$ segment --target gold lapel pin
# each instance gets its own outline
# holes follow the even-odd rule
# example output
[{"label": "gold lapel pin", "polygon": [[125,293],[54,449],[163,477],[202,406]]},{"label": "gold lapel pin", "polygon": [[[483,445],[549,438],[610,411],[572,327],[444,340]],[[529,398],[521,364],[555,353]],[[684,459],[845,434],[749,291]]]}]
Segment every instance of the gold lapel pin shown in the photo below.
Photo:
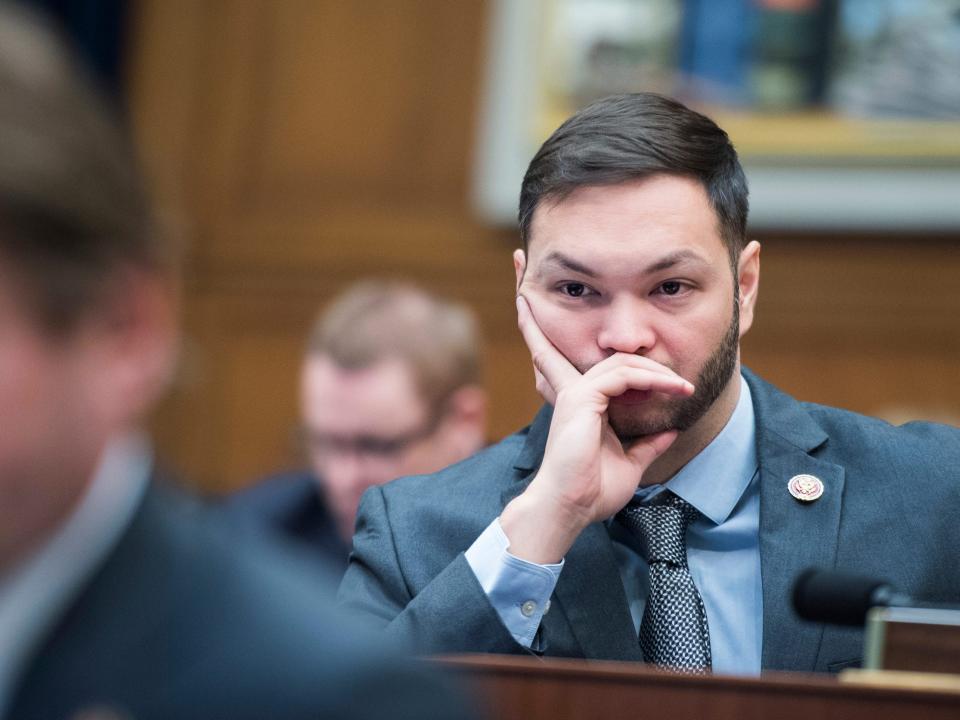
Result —
[{"label": "gold lapel pin", "polygon": [[818,478],[809,474],[799,474],[792,477],[788,483],[788,490],[793,497],[802,502],[811,502],[816,500],[821,497],[824,491],[824,483]]}]

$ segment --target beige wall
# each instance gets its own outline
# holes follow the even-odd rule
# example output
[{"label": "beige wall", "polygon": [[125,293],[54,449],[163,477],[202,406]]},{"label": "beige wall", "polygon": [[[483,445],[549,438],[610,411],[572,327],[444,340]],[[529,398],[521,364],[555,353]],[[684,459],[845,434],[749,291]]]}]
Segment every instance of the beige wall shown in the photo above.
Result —
[{"label": "beige wall", "polygon": [[[516,239],[512,230],[486,228],[473,220],[468,203],[469,166],[482,70],[485,6],[480,0],[367,0],[358,3],[333,0],[141,0],[133,32],[133,116],[148,168],[175,228],[190,243],[183,305],[187,333],[182,374],[154,424],[162,454],[203,489],[221,492],[295,460],[292,438],[296,422],[296,378],[302,338],[318,306],[352,280],[369,274],[412,277],[434,290],[469,302],[480,314],[487,339],[486,374],[493,397],[492,438],[522,426],[538,405],[525,350],[514,327],[510,252]],[[765,240],[759,321],[744,347],[745,362],[800,397],[868,412],[960,414],[960,238],[791,236],[769,233]]]}]

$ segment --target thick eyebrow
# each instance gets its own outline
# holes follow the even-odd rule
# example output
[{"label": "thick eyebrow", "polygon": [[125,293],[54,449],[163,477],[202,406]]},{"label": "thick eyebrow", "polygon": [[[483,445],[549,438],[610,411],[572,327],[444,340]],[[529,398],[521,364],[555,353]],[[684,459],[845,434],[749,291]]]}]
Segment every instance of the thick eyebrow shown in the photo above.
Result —
[{"label": "thick eyebrow", "polygon": [[642,271],[642,274],[648,275],[667,270],[682,263],[689,262],[696,265],[705,266],[710,265],[700,255],[691,250],[681,250],[671,253],[650,265]]},{"label": "thick eyebrow", "polygon": [[[598,277],[598,273],[582,263],[558,251],[551,251],[539,265],[537,274],[540,275],[554,268],[566,270],[594,279]],[[678,250],[667,255],[644,268],[640,274],[649,275],[667,270],[677,265],[688,262],[697,265],[704,266],[709,264],[700,255],[691,250]]]},{"label": "thick eyebrow", "polygon": [[543,260],[539,265],[537,274],[540,275],[549,270],[555,267],[559,269],[566,270],[592,278],[597,278],[598,274],[585,265],[562,253],[557,251],[551,251]]}]

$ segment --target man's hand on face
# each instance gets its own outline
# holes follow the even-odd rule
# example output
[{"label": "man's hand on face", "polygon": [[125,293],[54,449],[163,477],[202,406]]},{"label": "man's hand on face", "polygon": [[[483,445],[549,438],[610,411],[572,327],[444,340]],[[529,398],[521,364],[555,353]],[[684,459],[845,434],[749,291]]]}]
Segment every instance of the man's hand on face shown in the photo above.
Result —
[{"label": "man's hand on face", "polygon": [[527,489],[506,507],[499,521],[510,542],[510,552],[517,557],[542,564],[559,562],[585,527],[593,522],[609,518],[628,503],[648,466],[673,443],[676,431],[665,431],[623,445],[607,421],[607,410],[611,400],[629,390],[656,392],[677,396],[690,396],[694,391],[693,385],[663,365],[637,355],[616,352],[581,374],[552,344],[538,326],[526,297],[517,297],[518,324],[533,359],[539,393],[555,407],[541,467]]}]

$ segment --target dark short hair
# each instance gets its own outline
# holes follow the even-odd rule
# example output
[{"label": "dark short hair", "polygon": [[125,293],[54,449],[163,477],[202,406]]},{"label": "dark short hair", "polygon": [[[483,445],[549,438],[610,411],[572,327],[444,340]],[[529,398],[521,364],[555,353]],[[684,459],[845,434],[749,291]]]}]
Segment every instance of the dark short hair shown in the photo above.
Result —
[{"label": "dark short hair", "polygon": [[707,117],[672,99],[653,93],[634,93],[611,96],[592,103],[565,121],[544,143],[531,161],[523,180],[519,206],[519,226],[524,249],[528,245],[534,211],[542,200],[559,201],[580,187],[610,185],[660,174],[690,177],[701,182],[717,215],[720,233],[733,262],[738,257],[745,240],[748,209],[748,191],[746,179],[735,150],[726,133]]},{"label": "dark short hair", "polygon": [[481,382],[481,355],[478,324],[474,313],[466,306],[431,294],[412,284],[402,281],[370,279],[353,285],[324,308],[312,329],[308,344],[308,355],[324,355],[344,369],[363,369],[392,358],[399,359],[409,367],[422,397],[434,413],[442,413],[446,402],[460,388]]},{"label": "dark short hair", "polygon": [[0,259],[28,314],[37,319],[39,327],[53,334],[64,334],[75,326],[79,318],[94,310],[112,288],[111,280],[123,266],[169,271],[175,263],[173,247],[158,233],[127,134],[121,130],[112,109],[61,42],[34,14],[0,2],[0,233]]}]

